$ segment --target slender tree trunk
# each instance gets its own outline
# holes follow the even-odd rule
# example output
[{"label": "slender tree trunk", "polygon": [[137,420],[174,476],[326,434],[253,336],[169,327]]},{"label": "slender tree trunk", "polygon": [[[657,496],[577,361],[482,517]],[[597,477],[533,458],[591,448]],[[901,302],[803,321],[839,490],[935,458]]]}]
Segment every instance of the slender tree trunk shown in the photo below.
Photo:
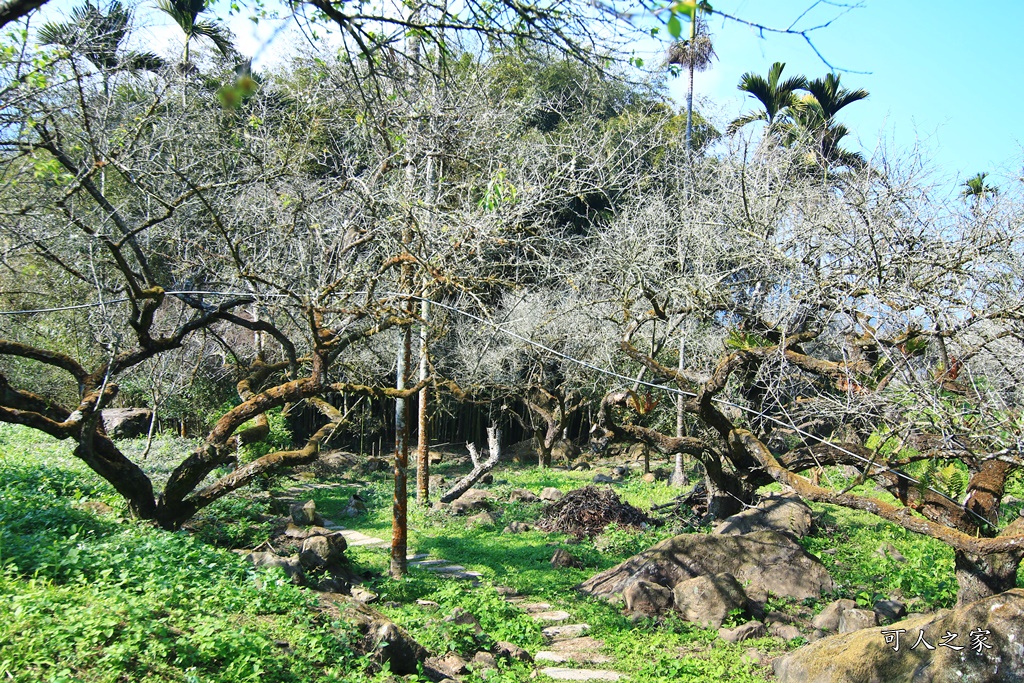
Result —
[{"label": "slender tree trunk", "polygon": [[[688,482],[684,470],[684,461],[683,454],[680,452],[675,454],[674,461],[674,469],[670,479],[670,485],[676,487],[684,487]],[[676,396],[676,436],[681,437],[685,435],[685,407],[684,398],[681,394]],[[681,373],[685,368],[685,362],[684,358],[685,350],[685,337],[680,335],[679,350],[678,369]]]},{"label": "slender tree trunk", "polygon": [[[689,65],[689,83],[687,101],[686,138],[686,144],[688,159],[692,159],[692,136],[694,79],[695,67],[694,60],[691,59]],[[697,20],[696,11],[690,23],[690,44],[693,45],[696,38]]]},{"label": "slender tree trunk", "polygon": [[[422,506],[429,505],[429,413],[428,390],[424,388],[418,394],[418,437],[417,460],[417,502]],[[419,381],[425,380],[429,374],[428,361],[428,324],[430,313],[429,301],[425,296],[421,303],[421,317],[423,321],[420,331]]]},{"label": "slender tree trunk", "polygon": [[[409,437],[408,420],[408,399],[396,397],[395,408],[395,428],[396,438],[394,460],[393,528],[391,551],[390,574],[392,578],[400,578],[405,574],[407,567],[408,529],[407,523],[408,503],[407,481],[408,475]],[[402,329],[402,338],[397,356],[396,388],[401,390],[406,388],[406,375],[411,355],[411,329],[407,326]]]},{"label": "slender tree trunk", "polygon": [[[395,406],[395,435],[393,519],[390,571],[391,578],[401,578],[406,573],[407,565],[408,530],[408,467],[409,445],[409,407],[407,399],[397,398]],[[411,368],[411,326],[405,325],[402,329],[397,361],[396,388],[405,389],[407,374]],[[405,158],[406,164],[406,195],[411,199],[415,192],[417,177],[413,146],[417,141],[415,117],[409,117],[412,122],[408,125]],[[418,93],[419,83],[418,63],[420,47],[419,36],[409,35],[406,42],[408,56],[407,69],[407,88],[411,98],[415,98]],[[404,294],[411,294],[413,287],[412,266],[407,263],[402,266],[400,291]],[[402,236],[403,247],[407,254],[413,239],[413,217],[411,211]],[[408,8],[408,18],[413,22],[419,17],[420,8],[417,4]],[[406,311],[411,318],[412,306],[411,301],[406,303]],[[416,107],[410,107],[411,115]]]}]

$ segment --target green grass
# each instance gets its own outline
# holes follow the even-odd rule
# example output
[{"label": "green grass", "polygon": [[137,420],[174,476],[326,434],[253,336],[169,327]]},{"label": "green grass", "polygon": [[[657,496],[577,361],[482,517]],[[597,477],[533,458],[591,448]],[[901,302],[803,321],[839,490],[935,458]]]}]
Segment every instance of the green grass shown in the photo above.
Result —
[{"label": "green grass", "polygon": [[[69,447],[22,430],[0,426],[0,676],[19,681],[360,681],[376,679],[353,649],[347,625],[333,622],[316,608],[314,594],[290,585],[282,574],[254,570],[228,549],[254,547],[270,536],[269,514],[277,507],[258,485],[205,509],[183,532],[169,533],[127,520],[126,507],[112,489],[71,456]],[[764,681],[770,675],[751,650],[770,658],[796,646],[771,638],[728,645],[713,632],[671,617],[660,623],[626,618],[616,606],[578,594],[573,587],[585,579],[687,528],[683,522],[642,530],[610,528],[596,538],[574,542],[565,535],[537,531],[504,535],[501,528],[513,521],[535,524],[544,504],[507,502],[512,488],[569,490],[589,484],[595,471],[538,470],[530,466],[495,471],[493,514],[496,526],[473,526],[464,518],[409,503],[410,547],[481,572],[484,584],[476,587],[413,567],[402,581],[387,578],[388,550],[358,546],[346,552],[353,567],[372,576],[369,587],[381,596],[377,606],[437,655],[452,650],[466,656],[506,639],[534,652],[544,646],[539,626],[516,606],[505,601],[493,586],[510,586],[531,599],[549,602],[591,626],[590,632],[634,683],[693,682],[719,679],[749,683]],[[802,544],[822,560],[837,582],[836,593],[804,605],[773,598],[769,608],[795,613],[819,609],[837,596],[852,598],[865,606],[882,597],[899,597],[919,611],[952,605],[956,592],[951,549],[863,513],[826,505],[812,505],[819,531]],[[348,474],[334,479],[335,487],[308,491],[323,516],[373,536],[390,538],[392,486],[388,472],[358,477]],[[676,490],[632,475],[613,487],[623,499],[643,509],[672,499]],[[161,437],[144,466],[162,477],[193,444]],[[488,683],[528,680],[533,668],[513,662],[486,676]],[[582,560],[582,569],[553,569],[548,561],[560,545]],[[484,634],[444,620],[458,606],[479,618]],[[367,511],[355,517],[343,516],[355,491],[366,501]],[[900,563],[875,552],[889,543],[907,558]],[[446,463],[433,469],[454,481],[460,470]],[[113,513],[96,516],[88,504],[99,501],[112,507]],[[262,482],[278,493],[296,481]],[[1021,481],[1013,480],[1010,490],[1021,498]],[[480,671],[465,680],[484,681]]]},{"label": "green grass", "polygon": [[[33,683],[41,681],[161,681],[206,682],[278,681],[282,682],[371,680],[362,659],[354,654],[347,625],[333,623],[314,607],[314,596],[290,584],[280,571],[256,571],[233,552],[218,549],[187,533],[171,533],[121,519],[116,513],[120,504],[113,491],[73,458],[65,445],[34,441],[20,430],[0,429],[0,679]],[[115,514],[98,517],[82,508],[89,500],[114,504]]]}]

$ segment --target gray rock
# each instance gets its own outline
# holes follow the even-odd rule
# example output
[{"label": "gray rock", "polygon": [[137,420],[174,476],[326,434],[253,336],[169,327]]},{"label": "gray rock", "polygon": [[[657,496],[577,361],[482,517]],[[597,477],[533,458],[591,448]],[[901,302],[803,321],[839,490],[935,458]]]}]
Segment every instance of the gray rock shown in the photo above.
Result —
[{"label": "gray rock", "polygon": [[291,506],[290,511],[291,518],[295,525],[302,526],[312,526],[318,522],[318,517],[314,500],[309,500],[304,503],[298,503]]},{"label": "gray rock", "polygon": [[346,548],[347,544],[342,534],[336,532],[335,534],[310,536],[303,540],[302,549],[299,555],[300,561],[305,568],[320,568],[335,563],[341,559]]},{"label": "gray rock", "polygon": [[358,586],[351,587],[350,593],[352,598],[362,603],[369,604],[378,601],[378,595],[370,591]]},{"label": "gray rock", "polygon": [[472,516],[468,518],[467,522],[471,525],[482,526],[496,526],[496,521],[494,517],[490,512],[484,511]]},{"label": "gray rock", "polygon": [[623,593],[627,611],[633,614],[651,617],[657,617],[665,614],[672,609],[674,602],[673,591],[663,586],[647,581],[639,580],[630,584]]},{"label": "gray rock", "polygon": [[578,568],[582,567],[582,562],[577,558],[567,551],[561,548],[557,548],[550,561],[553,568]]},{"label": "gray rock", "polygon": [[731,643],[738,643],[750,639],[763,637],[767,634],[763,623],[756,621],[751,621],[731,629],[719,628],[718,635],[724,640]]},{"label": "gray rock", "polygon": [[562,491],[553,487],[545,487],[540,494],[540,499],[547,502],[555,502],[561,499],[565,495]]},{"label": "gray rock", "polygon": [[681,615],[683,619],[712,628],[719,628],[733,611],[746,609],[747,597],[735,577],[727,572],[711,576],[700,576],[678,583],[673,590],[674,605]]},{"label": "gray rock", "polygon": [[424,667],[427,671],[432,670],[450,678],[455,678],[468,672],[466,661],[461,657],[453,652],[450,652],[441,657],[430,657],[425,660]]},{"label": "gray rock", "polygon": [[338,450],[320,452],[317,460],[313,464],[314,471],[321,477],[342,475],[350,473],[358,463],[359,458],[356,454]]},{"label": "gray rock", "polygon": [[715,527],[714,534],[744,534],[764,530],[776,531],[798,539],[808,535],[812,525],[811,509],[795,494],[775,494],[764,499],[756,507],[745,510],[724,520]]},{"label": "gray rock", "polygon": [[812,620],[812,626],[816,629],[824,631],[834,631],[838,630],[842,613],[846,610],[856,608],[856,604],[853,600],[845,599],[839,599],[829,604],[817,615]]},{"label": "gray rock", "polygon": [[319,592],[342,593],[352,590],[346,581],[332,577],[325,577],[319,581],[315,588]]},{"label": "gray rock", "polygon": [[592,482],[596,484],[610,484],[615,482],[615,479],[608,475],[599,473],[593,477]]},{"label": "gray rock", "polygon": [[[913,617],[888,626],[870,628],[824,638],[776,660],[774,664],[775,673],[780,683],[865,683],[870,682],[903,683],[919,682],[938,683],[1005,683],[1011,681],[1024,681],[1024,589],[1018,588],[949,610]],[[939,645],[947,632],[958,636],[948,644],[965,648],[959,652]],[[972,650],[971,631],[983,637],[991,649],[980,646]],[[926,641],[936,649],[930,651],[922,645],[910,650],[922,632]],[[901,629],[898,653],[894,641],[886,642]]]},{"label": "gray rock", "polygon": [[459,498],[451,502],[449,506],[449,510],[452,514],[459,515],[465,514],[472,511],[488,510],[491,505],[490,501],[491,495],[489,492],[471,488],[463,493]]},{"label": "gray rock", "polygon": [[480,484],[487,485],[493,484],[494,478],[492,473],[488,472],[481,476],[478,481]]},{"label": "gray rock", "polygon": [[508,641],[497,641],[492,649],[495,657],[502,659],[509,659],[524,662],[533,662],[532,658],[526,650]]},{"label": "gray rock", "polygon": [[477,618],[471,613],[460,607],[456,607],[451,614],[444,619],[445,622],[451,623],[459,625],[470,626],[475,634],[482,634],[483,630]]},{"label": "gray rock", "polygon": [[771,635],[787,641],[790,641],[804,636],[798,627],[790,624],[780,624],[772,624],[770,628]]},{"label": "gray rock", "polygon": [[258,567],[277,567],[282,569],[292,582],[298,585],[302,585],[305,581],[305,575],[298,556],[284,557],[279,556],[272,552],[257,551],[246,555],[245,559]]},{"label": "gray rock", "polygon": [[503,533],[511,533],[509,534],[520,533],[530,531],[530,526],[525,523],[521,522],[513,522],[504,528]]},{"label": "gray rock", "polygon": [[147,434],[152,418],[152,411],[144,408],[110,408],[101,410],[101,417],[104,429],[109,437],[113,439],[126,439],[135,438]]},{"label": "gray rock", "polygon": [[481,650],[474,655],[469,664],[470,668],[474,671],[478,671],[497,668],[497,664],[495,656],[490,653]]},{"label": "gray rock", "polygon": [[839,633],[846,633],[858,630],[874,627],[878,625],[878,616],[874,611],[854,608],[845,610],[841,613],[839,623]]},{"label": "gray rock", "polygon": [[897,600],[881,600],[874,603],[873,610],[880,618],[880,623],[886,623],[898,620],[907,616],[907,610],[905,604]]},{"label": "gray rock", "polygon": [[642,579],[673,588],[680,582],[699,576],[729,573],[750,589],[796,599],[817,598],[821,593],[833,590],[833,582],[823,565],[789,538],[776,532],[761,531],[742,535],[682,534],[666,540],[612,568],[594,576],[580,585],[579,589],[586,593],[607,598],[621,594],[630,582]]},{"label": "gray rock", "polygon": [[540,501],[540,499],[537,495],[526,489],[518,488],[512,490],[509,498],[509,502],[524,502],[531,503]]},{"label": "gray rock", "polygon": [[370,607],[350,598],[339,598],[335,601],[340,608],[343,619],[353,625],[359,637],[359,649],[380,664],[388,663],[393,674],[400,675],[417,674],[418,664],[426,659],[428,652],[403,629],[399,627],[386,617]]}]

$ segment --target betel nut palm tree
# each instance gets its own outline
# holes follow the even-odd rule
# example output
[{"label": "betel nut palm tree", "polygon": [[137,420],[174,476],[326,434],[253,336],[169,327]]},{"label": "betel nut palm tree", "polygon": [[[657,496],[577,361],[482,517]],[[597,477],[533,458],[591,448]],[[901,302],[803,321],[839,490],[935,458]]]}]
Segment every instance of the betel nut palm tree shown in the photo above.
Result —
[{"label": "betel nut palm tree", "polygon": [[227,57],[232,56],[235,52],[231,42],[231,34],[224,26],[214,21],[202,20],[198,17],[208,8],[205,0],[158,0],[157,5],[158,9],[170,16],[182,30],[185,36],[182,64],[188,64],[190,60],[190,44],[193,38],[204,38],[210,41],[223,56]]},{"label": "betel nut palm tree", "polygon": [[104,9],[88,2],[71,10],[68,22],[48,23],[39,29],[37,36],[40,44],[60,46],[76,52],[87,59],[95,67],[106,72],[117,70],[137,71],[160,69],[164,64],[163,59],[150,52],[139,52],[123,50],[123,43],[128,33],[133,13],[118,0],[112,0]]},{"label": "betel nut palm tree", "polygon": [[784,122],[791,109],[797,102],[796,91],[806,89],[808,84],[805,76],[795,76],[780,82],[785,63],[775,61],[769,70],[767,78],[751,72],[744,73],[741,77],[738,89],[747,92],[759,102],[762,108],[739,117],[731,122],[728,128],[729,134],[755,121],[764,121],[770,131],[776,130],[780,123]]},{"label": "betel nut palm tree", "polygon": [[690,35],[688,39],[683,41],[678,41],[672,44],[669,50],[668,64],[677,65],[688,69],[689,81],[687,98],[686,143],[688,154],[692,147],[693,112],[694,72],[707,70],[716,56],[706,23],[697,17],[695,11],[694,16],[690,23]]}]

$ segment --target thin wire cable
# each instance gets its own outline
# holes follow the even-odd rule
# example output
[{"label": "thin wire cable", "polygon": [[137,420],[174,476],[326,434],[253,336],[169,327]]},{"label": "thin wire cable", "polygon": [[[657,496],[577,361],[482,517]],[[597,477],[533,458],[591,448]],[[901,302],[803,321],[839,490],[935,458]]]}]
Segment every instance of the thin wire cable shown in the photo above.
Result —
[{"label": "thin wire cable", "polygon": [[[567,361],[611,377],[678,395],[696,399],[697,394],[677,388],[627,376],[568,355],[501,326],[497,323],[454,306],[431,299],[432,304],[493,328],[497,331]],[[887,472],[925,489],[952,503],[985,525],[992,526],[991,522],[946,494],[903,472],[876,463],[835,443],[821,439],[791,423],[777,418],[764,412],[720,398],[715,396],[712,402],[740,410],[750,415],[766,419],[780,426],[787,428],[804,437],[815,440],[857,460],[877,467],[883,472]],[[0,315],[13,315],[57,312],[102,306],[106,304],[127,302],[129,298],[55,308],[11,311],[0,311]],[[254,296],[253,292],[223,292],[204,290],[176,290],[164,292],[169,295]],[[423,301],[428,299],[412,294],[383,291],[382,294]],[[260,294],[260,296],[285,297],[284,294]],[[365,292],[353,291],[347,294],[359,294]]]}]

